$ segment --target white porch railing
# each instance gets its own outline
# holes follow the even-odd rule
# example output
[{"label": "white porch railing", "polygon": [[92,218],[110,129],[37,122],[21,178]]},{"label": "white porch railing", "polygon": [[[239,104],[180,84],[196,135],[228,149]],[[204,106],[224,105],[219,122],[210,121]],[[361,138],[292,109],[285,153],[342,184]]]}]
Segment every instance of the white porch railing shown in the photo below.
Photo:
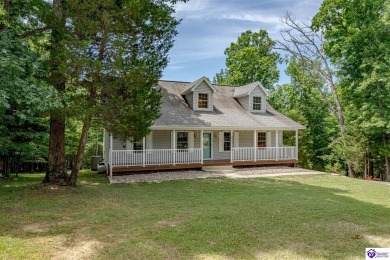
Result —
[{"label": "white porch railing", "polygon": [[296,147],[265,147],[263,148],[247,147],[232,148],[232,161],[252,161],[275,160],[283,160],[298,159],[298,153]]},{"label": "white porch railing", "polygon": [[115,150],[111,151],[111,160],[112,166],[138,166],[157,165],[188,164],[197,163],[201,163],[201,149],[149,149],[147,150]]}]

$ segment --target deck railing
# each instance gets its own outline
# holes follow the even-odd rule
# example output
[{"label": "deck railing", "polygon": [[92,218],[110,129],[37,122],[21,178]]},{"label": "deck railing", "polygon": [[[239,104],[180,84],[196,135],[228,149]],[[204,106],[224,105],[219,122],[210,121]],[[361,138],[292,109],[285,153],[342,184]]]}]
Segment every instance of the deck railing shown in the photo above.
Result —
[{"label": "deck railing", "polygon": [[188,164],[201,163],[202,160],[201,155],[201,149],[148,149],[146,150],[115,150],[111,151],[111,158],[112,166],[137,166],[160,165]]},{"label": "deck railing", "polygon": [[296,147],[265,147],[263,148],[247,147],[232,148],[232,161],[252,161],[275,160],[281,160],[298,159],[298,153]]}]

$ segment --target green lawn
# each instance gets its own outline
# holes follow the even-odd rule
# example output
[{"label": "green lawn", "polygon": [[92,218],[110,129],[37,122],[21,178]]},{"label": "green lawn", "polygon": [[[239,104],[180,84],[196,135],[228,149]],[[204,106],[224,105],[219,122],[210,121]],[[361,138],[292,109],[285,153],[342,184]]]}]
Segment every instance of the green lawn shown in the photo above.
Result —
[{"label": "green lawn", "polygon": [[16,180],[0,181],[0,259],[46,259],[51,256],[60,259],[77,258],[123,259],[189,259],[238,259],[273,259],[277,258],[292,259],[364,259],[365,247],[390,247],[390,185],[327,175],[299,176],[235,180],[221,178],[121,185],[109,185],[105,177],[86,171],[81,174],[78,188],[58,189],[40,186],[43,175],[22,175]]}]

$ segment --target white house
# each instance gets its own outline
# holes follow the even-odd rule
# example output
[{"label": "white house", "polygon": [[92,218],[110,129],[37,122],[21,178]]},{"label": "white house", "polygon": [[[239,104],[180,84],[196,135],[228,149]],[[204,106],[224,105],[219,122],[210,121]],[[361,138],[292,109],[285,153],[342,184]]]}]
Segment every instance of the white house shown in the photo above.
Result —
[{"label": "white house", "polygon": [[[190,168],[199,168],[206,165],[230,165],[293,164],[298,161],[298,130],[304,127],[273,109],[267,102],[267,92],[261,84],[257,82],[238,87],[211,84],[204,76],[203,77],[193,82],[159,81],[158,87],[162,93],[161,117],[155,121],[151,128],[151,133],[142,140],[119,140],[106,131],[104,135],[104,158],[111,175],[120,172]],[[283,146],[283,135],[284,131],[295,131],[295,146]]]}]

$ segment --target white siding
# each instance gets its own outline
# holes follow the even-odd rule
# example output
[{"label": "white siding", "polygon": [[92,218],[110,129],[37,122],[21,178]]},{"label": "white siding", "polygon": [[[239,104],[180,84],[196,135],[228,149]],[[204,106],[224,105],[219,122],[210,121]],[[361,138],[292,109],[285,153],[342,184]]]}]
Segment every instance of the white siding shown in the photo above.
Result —
[{"label": "white siding", "polygon": [[[190,107],[195,110],[202,111],[213,111],[213,90],[204,82],[203,82],[198,85],[198,86],[194,91],[190,93],[185,95],[185,99],[186,99]],[[206,109],[199,109],[198,106],[198,95],[199,93],[203,93],[208,94],[208,108]]]},{"label": "white siding", "polygon": [[171,131],[153,131],[152,134],[153,145],[152,149],[171,149]]},{"label": "white siding", "polygon": [[[245,96],[238,98],[237,99],[237,100],[241,105],[243,108],[251,112],[260,112],[265,113],[266,111],[266,93],[263,91],[258,87],[256,87],[249,96]],[[253,111],[253,98],[254,96],[258,96],[262,97],[262,110],[260,111]]]},{"label": "white siding", "polygon": [[240,131],[239,138],[239,147],[253,147],[253,131]]},{"label": "white siding", "polygon": [[216,132],[212,132],[213,138],[212,157],[213,160],[227,160],[231,158],[231,156],[230,151],[226,151],[220,152],[219,149],[219,138],[220,140],[219,134],[220,136],[219,131],[214,131]]},{"label": "white siding", "polygon": [[126,150],[126,141],[121,140],[114,137],[113,138],[113,150]]}]

